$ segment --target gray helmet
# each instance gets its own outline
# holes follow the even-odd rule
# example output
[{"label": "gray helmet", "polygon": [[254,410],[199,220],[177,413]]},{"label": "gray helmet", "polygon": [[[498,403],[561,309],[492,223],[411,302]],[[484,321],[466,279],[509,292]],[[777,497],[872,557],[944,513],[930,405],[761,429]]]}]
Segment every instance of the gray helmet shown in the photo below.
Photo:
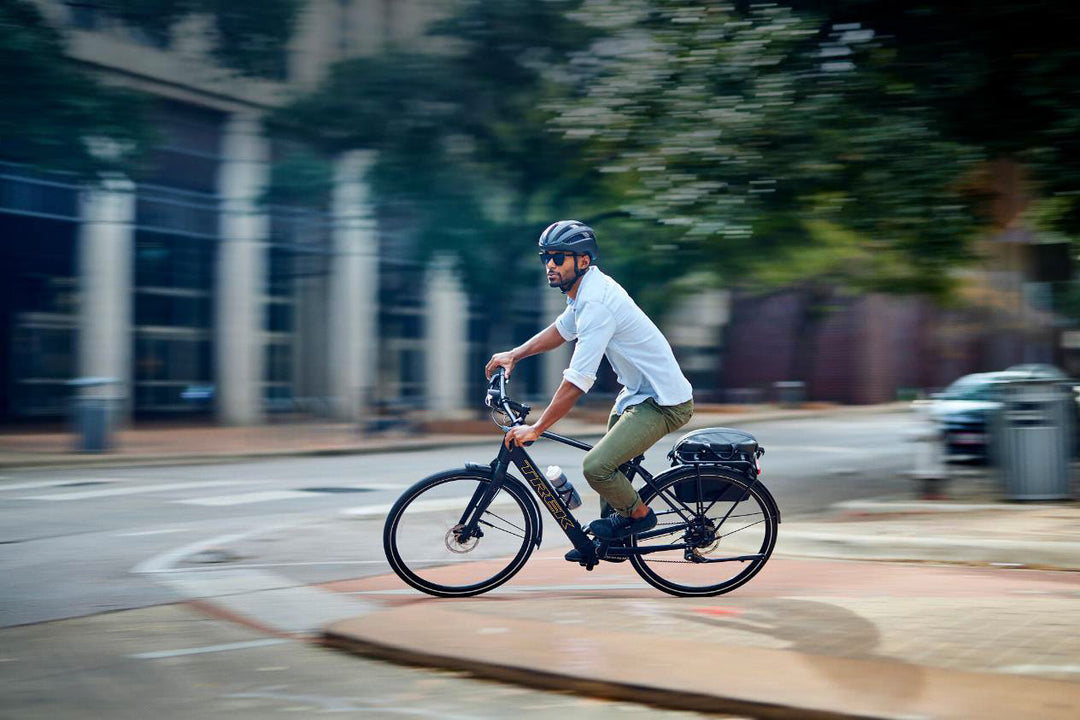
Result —
[{"label": "gray helmet", "polygon": [[572,220],[561,220],[550,225],[540,236],[539,245],[541,252],[549,252],[562,251],[582,255],[588,255],[592,264],[596,264],[599,256],[598,245],[595,233],[590,227],[578,221]]}]

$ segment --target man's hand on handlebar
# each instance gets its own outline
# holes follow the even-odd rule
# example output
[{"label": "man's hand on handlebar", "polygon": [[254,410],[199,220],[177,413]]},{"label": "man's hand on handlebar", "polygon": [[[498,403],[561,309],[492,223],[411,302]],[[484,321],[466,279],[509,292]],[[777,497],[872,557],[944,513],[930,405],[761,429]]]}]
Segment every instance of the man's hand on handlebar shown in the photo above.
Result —
[{"label": "man's hand on handlebar", "polygon": [[505,367],[505,375],[508,380],[513,368],[516,364],[517,360],[512,351],[497,353],[491,357],[485,368],[486,377],[489,381],[498,367]]},{"label": "man's hand on handlebar", "polygon": [[520,446],[533,442],[539,438],[541,433],[534,425],[524,425],[511,428],[506,434],[504,438],[504,444],[510,449],[513,445]]}]

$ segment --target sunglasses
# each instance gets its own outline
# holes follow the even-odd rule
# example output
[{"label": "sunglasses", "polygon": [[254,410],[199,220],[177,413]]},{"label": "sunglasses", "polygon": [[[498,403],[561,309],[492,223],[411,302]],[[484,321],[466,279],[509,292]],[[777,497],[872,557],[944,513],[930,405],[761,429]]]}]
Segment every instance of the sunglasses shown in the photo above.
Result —
[{"label": "sunglasses", "polygon": [[562,253],[554,253],[540,252],[539,255],[542,263],[545,267],[549,261],[552,261],[556,267],[562,267],[565,258],[576,256],[574,254]]}]

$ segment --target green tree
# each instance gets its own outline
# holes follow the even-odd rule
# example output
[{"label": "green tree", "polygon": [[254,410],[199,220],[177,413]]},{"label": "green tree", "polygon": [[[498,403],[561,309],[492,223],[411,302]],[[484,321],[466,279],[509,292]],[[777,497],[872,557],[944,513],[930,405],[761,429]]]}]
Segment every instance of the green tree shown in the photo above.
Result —
[{"label": "green tree", "polygon": [[109,0],[101,5],[101,10],[142,31],[159,44],[169,45],[174,27],[182,18],[197,14],[209,17],[214,31],[212,52],[221,63],[246,75],[276,78],[284,76],[288,43],[304,0]]},{"label": "green tree", "polygon": [[[87,176],[110,170],[130,170],[149,140],[150,133],[143,116],[146,99],[140,95],[102,82],[98,77],[66,57],[64,39],[30,0],[7,0],[0,5],[0,88],[4,101],[0,111],[0,158],[56,170],[72,171]],[[165,44],[176,21],[195,12],[210,15],[216,30],[215,55],[224,63],[246,74],[274,76],[281,73],[287,44],[301,0],[113,0],[99,9],[145,31],[150,37]]]},{"label": "green tree", "polygon": [[380,151],[372,177],[383,212],[408,216],[417,255],[449,250],[458,256],[471,291],[495,313],[496,331],[505,331],[512,288],[540,282],[534,244],[541,230],[557,216],[596,213],[595,176],[579,159],[579,143],[564,141],[548,129],[553,112],[545,107],[562,88],[548,76],[563,64],[571,51],[587,45],[595,33],[566,16],[581,0],[483,2],[470,0],[453,16],[435,24],[430,31],[432,45],[442,45],[439,51],[409,53],[397,48],[379,57],[354,59],[336,65],[319,91],[276,114],[279,123],[317,129],[323,143],[331,149],[374,148]]},{"label": "green tree", "polygon": [[927,108],[930,122],[943,137],[978,148],[987,158],[1011,160],[1023,164],[1033,173],[1035,195],[1055,202],[1053,230],[1074,233],[1080,232],[1080,52],[1077,48],[1074,29],[1080,21],[1080,5],[1068,0],[979,1],[887,3],[876,0],[791,0],[796,7],[819,13],[828,24],[857,24],[889,39],[891,76],[908,87],[911,94]]},{"label": "green tree", "polygon": [[48,25],[37,8],[26,0],[10,0],[0,6],[0,93],[4,99],[0,114],[0,155],[3,159],[86,174],[123,167],[137,151],[144,136],[139,117],[140,101],[132,94],[104,85],[64,57],[64,45],[60,34]]},{"label": "green tree", "polygon": [[875,35],[855,27],[832,29],[817,16],[778,5],[741,5],[700,0],[600,0],[585,3],[577,18],[608,33],[574,60],[579,73],[568,80],[577,101],[563,105],[554,123],[566,137],[588,139],[588,160],[601,168],[628,213],[678,230],[675,249],[725,282],[790,284],[804,280],[867,289],[944,294],[948,289],[946,270],[967,255],[966,242],[980,222],[958,180],[981,158],[978,152],[937,132],[920,98],[889,74],[891,47]]}]

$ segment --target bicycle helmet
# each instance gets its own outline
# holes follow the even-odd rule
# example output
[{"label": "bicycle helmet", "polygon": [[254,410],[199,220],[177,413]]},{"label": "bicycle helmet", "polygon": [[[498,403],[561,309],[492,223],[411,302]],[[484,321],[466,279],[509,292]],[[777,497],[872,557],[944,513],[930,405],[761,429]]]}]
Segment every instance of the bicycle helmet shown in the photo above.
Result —
[{"label": "bicycle helmet", "polygon": [[[590,265],[595,265],[599,256],[598,245],[595,233],[592,228],[576,220],[561,220],[550,225],[544,230],[539,239],[540,253],[563,251],[575,255],[588,255],[590,259]],[[585,271],[575,268],[575,276],[573,281],[559,288],[565,293]]]}]

